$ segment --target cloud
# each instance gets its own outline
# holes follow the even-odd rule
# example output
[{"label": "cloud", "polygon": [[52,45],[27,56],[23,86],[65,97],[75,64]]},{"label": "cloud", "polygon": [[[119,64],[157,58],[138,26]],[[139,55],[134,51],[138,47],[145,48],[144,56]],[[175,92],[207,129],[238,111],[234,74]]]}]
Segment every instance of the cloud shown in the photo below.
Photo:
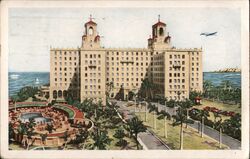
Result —
[{"label": "cloud", "polygon": [[[146,48],[148,38],[151,33],[151,26],[157,22],[158,14],[161,14],[161,20],[167,24],[167,30],[172,38],[172,44],[178,48],[203,48],[203,71],[208,71],[220,69],[226,67],[240,67],[240,10],[236,9],[218,8],[105,8],[101,9],[89,8],[25,8],[16,8],[10,10],[9,19],[9,45],[10,51],[9,66],[10,70],[25,71],[29,70],[34,71],[49,71],[49,52],[50,46],[60,48],[76,48],[81,45],[81,37],[84,31],[84,23],[88,20],[89,14],[93,15],[98,25],[98,31],[101,36],[101,44],[107,48],[111,47],[116,48]],[[200,32],[214,32],[218,32],[217,36],[209,37],[200,36]],[[23,58],[19,59],[22,54]]]}]

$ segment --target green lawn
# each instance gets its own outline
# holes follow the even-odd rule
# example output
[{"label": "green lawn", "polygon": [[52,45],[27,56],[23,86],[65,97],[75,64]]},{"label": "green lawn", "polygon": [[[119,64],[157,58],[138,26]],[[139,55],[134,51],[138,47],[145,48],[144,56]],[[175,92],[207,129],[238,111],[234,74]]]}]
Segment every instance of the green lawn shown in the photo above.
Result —
[{"label": "green lawn", "polygon": [[[215,107],[221,110],[226,111],[232,111],[236,113],[240,113],[241,115],[241,108],[237,105],[233,105],[225,104],[214,101],[215,102],[203,99],[202,101],[202,105],[193,106],[193,108],[202,109],[207,106],[214,107]],[[213,121],[214,121],[214,116],[212,112],[209,112],[210,117],[209,115],[208,119],[209,119]],[[231,117],[229,116],[221,115],[222,119],[223,120],[228,119]]]},{"label": "green lawn", "polygon": [[213,101],[215,102],[203,99],[202,101],[202,105],[196,106],[194,107],[200,108],[207,107],[205,106],[215,107],[221,110],[226,111],[232,111],[236,113],[240,113],[241,115],[241,107],[240,109],[239,105],[234,105],[224,104],[219,102]]},{"label": "green lawn", "polygon": [[75,113],[74,112],[74,111],[67,107],[62,105],[55,105],[52,107],[56,107],[54,108],[60,109],[68,113],[69,117],[69,118],[73,118]]},{"label": "green lawn", "polygon": [[[189,127],[188,128],[184,128],[184,140],[183,149],[190,150],[214,150],[219,149],[219,145],[216,141],[209,137],[205,135],[204,135],[202,139],[196,130]],[[157,118],[157,130],[153,130],[153,114],[149,113],[148,114],[148,121],[143,123],[149,127],[147,128],[154,131],[158,137],[159,137],[169,145],[171,149],[179,149],[179,143],[180,145],[179,136],[180,128],[179,126],[173,127],[172,125],[172,121],[167,120],[168,127],[167,125],[168,138],[166,139],[164,136],[164,120],[158,120]],[[136,114],[141,120],[145,121],[145,113],[136,113]],[[223,145],[222,149],[226,149],[228,148],[224,145]]]},{"label": "green lawn", "polygon": [[[108,129],[108,134],[110,138],[112,138],[111,144],[108,146],[109,151],[110,150],[121,150],[121,147],[115,145],[118,141],[119,140],[113,137],[114,133],[115,135],[115,130],[117,129]],[[128,148],[132,150],[136,150],[136,144],[133,139],[126,137],[123,138],[128,142]]]}]

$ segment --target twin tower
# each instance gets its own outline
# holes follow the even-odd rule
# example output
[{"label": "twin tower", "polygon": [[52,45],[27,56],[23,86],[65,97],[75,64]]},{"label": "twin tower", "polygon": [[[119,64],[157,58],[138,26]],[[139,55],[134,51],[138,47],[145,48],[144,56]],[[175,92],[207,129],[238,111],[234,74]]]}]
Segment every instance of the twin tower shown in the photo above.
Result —
[{"label": "twin tower", "polygon": [[[152,26],[152,36],[149,37],[148,42],[148,48],[151,49],[163,49],[170,48],[171,44],[171,38],[169,35],[169,34],[166,29],[166,24],[160,21],[160,16],[158,19],[158,22]],[[90,15],[90,20],[86,23],[85,24],[85,31],[83,36],[82,37],[82,48],[89,49],[94,48],[92,49],[100,48],[100,37],[98,34],[97,29],[97,25],[93,20],[91,16]]]}]

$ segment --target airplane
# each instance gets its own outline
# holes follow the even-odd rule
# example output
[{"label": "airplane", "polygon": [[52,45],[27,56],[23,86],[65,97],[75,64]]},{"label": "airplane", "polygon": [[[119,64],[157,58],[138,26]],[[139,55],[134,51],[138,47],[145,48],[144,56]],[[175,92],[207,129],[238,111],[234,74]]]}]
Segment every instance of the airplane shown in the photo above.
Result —
[{"label": "airplane", "polygon": [[200,35],[210,36],[215,35],[218,33],[216,32],[209,33],[205,32],[207,33],[201,33]]}]

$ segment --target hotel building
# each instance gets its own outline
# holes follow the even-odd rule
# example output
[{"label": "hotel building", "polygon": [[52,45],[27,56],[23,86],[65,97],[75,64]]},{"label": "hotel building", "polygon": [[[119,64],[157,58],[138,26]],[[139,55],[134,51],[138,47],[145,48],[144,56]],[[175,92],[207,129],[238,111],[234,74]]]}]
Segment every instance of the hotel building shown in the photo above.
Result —
[{"label": "hotel building", "polygon": [[[116,98],[127,99],[130,91],[137,92],[140,88],[143,80],[147,79],[155,85],[157,89],[154,91],[154,95],[162,96],[171,99],[181,100],[189,97],[189,91],[202,91],[203,85],[202,62],[202,49],[195,48],[193,49],[177,49],[171,45],[171,38],[167,30],[167,25],[158,19],[158,22],[152,26],[152,36],[148,40],[148,47],[139,49],[124,49],[112,48],[106,49],[100,45],[100,37],[97,31],[97,25],[91,18],[85,25],[84,35],[82,37],[82,47],[74,49],[65,49],[51,48],[50,53],[50,100],[63,100],[69,96],[82,101],[87,98],[93,98],[97,100],[105,101],[106,97],[106,84],[113,81],[114,88],[110,94],[111,98]],[[122,96],[119,95],[122,90]]]}]

